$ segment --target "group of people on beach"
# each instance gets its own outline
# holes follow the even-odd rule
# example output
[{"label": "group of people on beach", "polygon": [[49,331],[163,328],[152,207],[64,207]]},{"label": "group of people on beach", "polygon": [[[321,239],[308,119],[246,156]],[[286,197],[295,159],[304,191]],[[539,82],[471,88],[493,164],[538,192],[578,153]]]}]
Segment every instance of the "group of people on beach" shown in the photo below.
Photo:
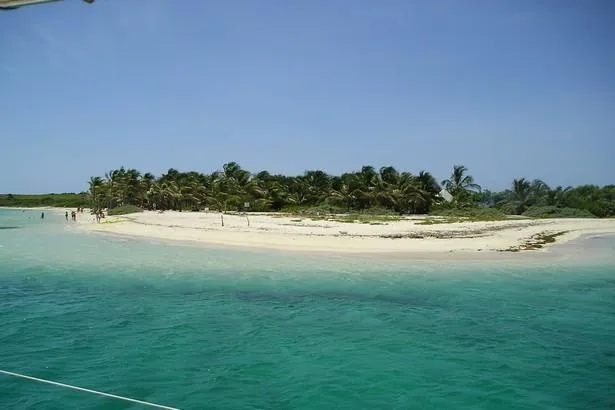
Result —
[{"label": "group of people on beach", "polygon": [[97,224],[98,223],[100,223],[102,218],[105,218],[103,210],[99,209],[100,210],[95,210],[92,212],[95,216]]},{"label": "group of people on beach", "polygon": [[[75,222],[76,222],[76,215],[78,211],[71,211],[71,220]],[[68,222],[68,217],[69,215],[67,210],[65,213],[66,222],[67,220]]]},{"label": "group of people on beach", "polygon": [[[94,214],[96,218],[96,222],[100,223],[101,219],[106,217],[105,216],[103,210],[98,209],[100,210],[96,210],[92,211],[92,214]],[[82,213],[84,212],[84,208],[78,207],[76,211],[74,210],[70,212],[71,220],[76,223],[77,213]],[[65,218],[67,222],[69,219],[69,212],[65,210]],[[41,216],[39,217],[43,220],[45,217],[45,213],[41,211]]]}]

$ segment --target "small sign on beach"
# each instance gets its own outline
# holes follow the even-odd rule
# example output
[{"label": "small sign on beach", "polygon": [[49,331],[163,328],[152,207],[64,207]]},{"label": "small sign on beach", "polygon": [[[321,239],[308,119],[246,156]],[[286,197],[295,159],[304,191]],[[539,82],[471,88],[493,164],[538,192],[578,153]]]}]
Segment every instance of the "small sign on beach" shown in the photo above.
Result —
[{"label": "small sign on beach", "polygon": [[441,197],[448,202],[451,202],[453,199],[453,197],[446,189],[442,189],[439,193],[440,197]]}]

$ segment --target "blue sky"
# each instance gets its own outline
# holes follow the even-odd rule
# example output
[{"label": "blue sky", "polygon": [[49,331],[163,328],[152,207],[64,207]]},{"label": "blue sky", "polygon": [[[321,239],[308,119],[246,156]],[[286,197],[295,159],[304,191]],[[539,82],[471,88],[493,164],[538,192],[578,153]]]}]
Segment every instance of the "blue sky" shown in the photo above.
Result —
[{"label": "blue sky", "polygon": [[426,169],[440,179],[447,177],[453,164],[465,164],[478,183],[489,189],[506,189],[514,177],[541,178],[551,185],[600,184],[615,183],[615,4],[608,0],[414,1],[313,0],[309,1],[98,0],[91,6],[75,0],[0,12],[0,192],[24,193],[84,191],[89,177],[123,165],[159,174],[170,168],[210,172],[233,160],[252,171],[266,169],[276,173],[299,174],[310,168],[335,173],[359,169],[363,164],[388,165],[414,172]]}]

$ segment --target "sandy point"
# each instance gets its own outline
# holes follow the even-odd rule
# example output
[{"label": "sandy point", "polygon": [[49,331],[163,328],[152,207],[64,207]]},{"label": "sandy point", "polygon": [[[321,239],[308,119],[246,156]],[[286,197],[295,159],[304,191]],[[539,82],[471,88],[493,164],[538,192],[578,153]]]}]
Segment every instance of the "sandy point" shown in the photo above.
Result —
[{"label": "sandy point", "polygon": [[97,223],[89,213],[84,213],[76,226],[86,231],[170,241],[187,242],[199,244],[321,253],[369,255],[387,255],[393,257],[424,255],[430,258],[454,254],[458,257],[471,256],[481,258],[489,255],[501,258],[503,254],[548,252],[550,245],[565,243],[585,235],[615,235],[615,219],[514,219],[498,221],[445,223],[425,224],[426,216],[405,217],[399,220],[374,223],[342,222],[335,216],[313,219],[293,215],[273,214],[224,214],[208,212],[163,212],[146,211],[141,213],[105,218],[102,223]]}]

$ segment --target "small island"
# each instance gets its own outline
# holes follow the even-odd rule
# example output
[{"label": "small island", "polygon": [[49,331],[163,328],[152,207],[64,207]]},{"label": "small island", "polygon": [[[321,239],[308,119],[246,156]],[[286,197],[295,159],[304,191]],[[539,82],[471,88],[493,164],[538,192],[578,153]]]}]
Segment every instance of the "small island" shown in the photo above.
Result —
[{"label": "small island", "polygon": [[422,254],[449,253],[461,254],[493,251],[500,253],[541,250],[551,244],[564,242],[585,235],[615,234],[615,186],[550,187],[541,180],[514,179],[509,190],[497,192],[481,189],[464,165],[455,165],[449,178],[438,182],[430,172],[401,172],[390,166],[383,167],[363,166],[360,170],[333,176],[319,170],[310,170],[299,176],[273,175],[267,171],[251,173],[235,162],[228,162],[218,171],[208,174],[170,169],[159,177],[132,169],[121,168],[90,179],[88,191],[77,194],[56,194],[33,196],[5,195],[0,198],[0,206],[46,206],[88,208],[92,215],[106,215],[106,219],[81,217],[79,226],[96,232],[218,245],[303,251],[367,254],[403,254],[415,256]]}]

